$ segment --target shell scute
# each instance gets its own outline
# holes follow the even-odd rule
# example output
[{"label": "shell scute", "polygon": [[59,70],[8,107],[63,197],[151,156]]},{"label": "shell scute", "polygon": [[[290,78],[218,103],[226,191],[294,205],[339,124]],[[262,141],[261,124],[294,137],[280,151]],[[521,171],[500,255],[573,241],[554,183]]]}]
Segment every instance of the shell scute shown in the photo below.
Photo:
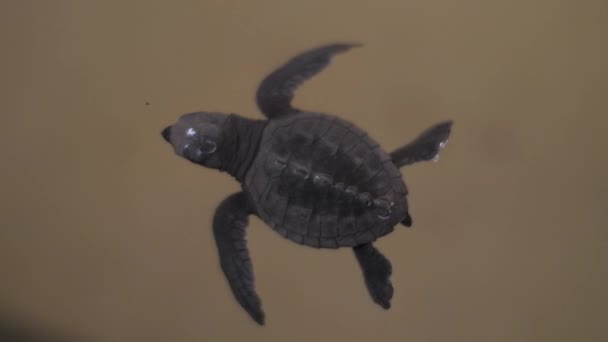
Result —
[{"label": "shell scute", "polygon": [[[270,223],[274,230],[298,243],[320,248],[334,248],[370,242],[391,231],[392,227],[404,219],[407,211],[406,195],[407,191],[397,168],[390,162],[390,158],[366,133],[350,123],[338,118],[314,113],[300,113],[293,116],[270,122],[266,128],[259,151],[246,176],[243,188],[250,191],[253,207],[262,220]],[[379,198],[394,204],[388,206]]]}]

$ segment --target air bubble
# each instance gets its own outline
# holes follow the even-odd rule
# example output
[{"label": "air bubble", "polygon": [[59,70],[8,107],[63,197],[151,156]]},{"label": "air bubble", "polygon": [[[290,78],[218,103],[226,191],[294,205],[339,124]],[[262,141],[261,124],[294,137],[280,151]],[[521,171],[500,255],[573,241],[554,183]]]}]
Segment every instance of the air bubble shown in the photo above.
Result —
[{"label": "air bubble", "polygon": [[195,131],[191,126],[190,128],[188,128],[186,132],[186,136],[190,137],[193,136],[197,135],[196,129]]}]

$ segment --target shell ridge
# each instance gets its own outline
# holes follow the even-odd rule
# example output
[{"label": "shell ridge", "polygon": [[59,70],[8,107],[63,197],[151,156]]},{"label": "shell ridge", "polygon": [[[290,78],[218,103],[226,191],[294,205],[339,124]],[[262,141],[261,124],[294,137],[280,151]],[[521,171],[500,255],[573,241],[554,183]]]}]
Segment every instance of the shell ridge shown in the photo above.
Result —
[{"label": "shell ridge", "polygon": [[[307,218],[305,225],[305,236],[309,236],[310,222],[312,218],[315,213],[318,201],[314,199],[315,195],[314,189],[315,185],[313,179],[314,179],[314,175],[308,179],[308,183],[309,181],[313,187],[313,192],[312,197],[313,206]],[[314,151],[317,143],[321,138],[313,133],[313,137],[310,143],[310,151]],[[311,129],[311,132],[314,132],[318,127],[323,120],[316,120],[315,124],[314,129]],[[313,173],[312,167],[310,167],[310,172]]]},{"label": "shell ridge", "polygon": [[[327,201],[324,201],[328,190],[327,189],[333,185],[333,177],[329,180],[329,184],[317,184],[314,180],[319,173],[313,173],[312,182],[313,190],[317,198],[313,202],[313,207],[306,223],[306,235],[310,237],[310,223],[313,218],[318,217],[318,222],[319,236],[321,235],[321,230],[323,226],[323,215],[318,214],[319,206],[326,205]],[[335,125],[336,118],[327,119],[327,117],[323,116],[319,120],[319,124],[323,122],[327,123],[327,128],[321,133],[314,135],[313,142],[311,148],[314,151],[315,146],[323,140],[323,136],[332,129]],[[320,243],[320,236],[319,238],[319,245]]]},{"label": "shell ridge", "polygon": [[[283,212],[282,219],[280,223],[280,226],[284,226],[286,217],[289,210],[291,197],[291,189],[286,190],[286,203],[285,208]],[[294,128],[296,122],[301,120],[301,118],[297,118],[292,122],[289,128],[289,132],[287,133],[291,134]],[[285,169],[289,167],[292,157],[291,153],[287,156],[286,165],[287,165]],[[284,182],[284,174],[286,173],[281,173],[281,182]]]},{"label": "shell ridge", "polygon": [[[259,195],[260,193],[260,198],[266,198],[271,189],[274,183],[270,182],[266,182],[265,188],[260,192],[254,185],[253,190],[254,188]],[[268,157],[263,160],[263,164],[266,165],[269,161],[272,162],[276,162],[280,157],[279,155],[275,153],[269,152],[269,150],[265,149],[264,152],[268,153]],[[278,175],[274,175],[270,177],[271,180],[274,179],[280,178],[285,171],[286,167],[287,166],[283,167]],[[267,209],[263,207],[264,211],[265,210]],[[265,204],[268,201],[264,201]],[[256,170],[257,172],[257,167]]]}]

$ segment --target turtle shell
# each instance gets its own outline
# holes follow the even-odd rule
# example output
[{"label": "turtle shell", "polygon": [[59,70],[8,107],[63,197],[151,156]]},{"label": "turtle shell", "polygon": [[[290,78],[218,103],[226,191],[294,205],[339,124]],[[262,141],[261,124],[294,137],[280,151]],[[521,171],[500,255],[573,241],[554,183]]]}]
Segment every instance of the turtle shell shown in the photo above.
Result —
[{"label": "turtle shell", "polygon": [[406,187],[398,169],[392,162],[389,155],[363,131],[352,124],[337,117],[316,113],[300,113],[269,121],[264,131],[257,154],[246,176],[243,187],[249,194],[259,217],[271,226],[275,231],[297,243],[319,248],[334,248],[357,245],[370,242],[391,232],[396,224],[407,216]]}]

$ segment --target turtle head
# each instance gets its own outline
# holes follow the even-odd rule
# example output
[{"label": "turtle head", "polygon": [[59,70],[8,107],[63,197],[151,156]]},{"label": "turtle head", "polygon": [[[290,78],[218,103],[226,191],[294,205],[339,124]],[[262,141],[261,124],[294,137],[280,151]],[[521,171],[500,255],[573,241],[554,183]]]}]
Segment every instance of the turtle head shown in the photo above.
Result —
[{"label": "turtle head", "polygon": [[223,140],[223,125],[227,117],[227,114],[208,112],[196,112],[182,115],[175,124],[167,127],[162,130],[161,135],[166,141],[172,145],[176,154],[194,163],[202,165],[211,168],[217,168],[221,167],[221,160],[218,152],[221,148]]}]

